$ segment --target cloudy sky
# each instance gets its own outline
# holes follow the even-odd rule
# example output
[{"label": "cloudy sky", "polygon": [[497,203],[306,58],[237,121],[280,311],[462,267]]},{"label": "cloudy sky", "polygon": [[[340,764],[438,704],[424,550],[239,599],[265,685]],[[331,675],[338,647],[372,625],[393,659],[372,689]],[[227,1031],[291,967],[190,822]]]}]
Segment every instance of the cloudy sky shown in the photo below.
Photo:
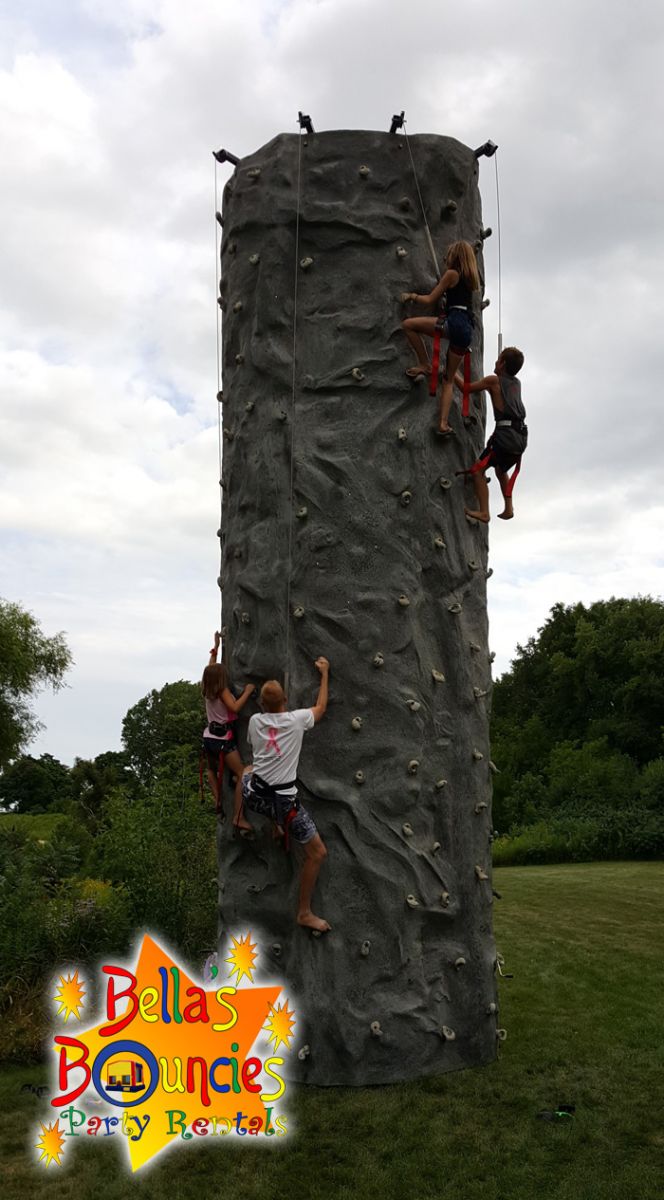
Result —
[{"label": "cloudy sky", "polygon": [[[33,747],[68,761],[119,746],[122,715],[149,689],[175,679],[197,677],[218,618],[218,504],[213,149],[223,144],[240,156],[254,151],[280,131],[295,131],[298,108],[311,113],[317,128],[388,128],[391,114],[405,108],[410,133],[438,131],[474,147],[490,137],[500,145],[504,340],[522,345],[528,358],[522,376],[532,441],[515,496],[517,520],[491,525],[490,622],[498,672],[507,666],[516,644],[536,632],[553,603],[664,591],[661,401],[662,384],[664,141],[661,134],[664,9],[648,0],[538,0],[466,0],[461,7],[433,0],[190,0],[1,0],[0,22],[0,595],[33,610],[47,633],[65,630],[75,658],[68,689],[37,704],[47,728]],[[487,244],[487,369],[496,343],[496,237]],[[480,171],[485,223],[496,227],[494,165],[484,158]]]}]

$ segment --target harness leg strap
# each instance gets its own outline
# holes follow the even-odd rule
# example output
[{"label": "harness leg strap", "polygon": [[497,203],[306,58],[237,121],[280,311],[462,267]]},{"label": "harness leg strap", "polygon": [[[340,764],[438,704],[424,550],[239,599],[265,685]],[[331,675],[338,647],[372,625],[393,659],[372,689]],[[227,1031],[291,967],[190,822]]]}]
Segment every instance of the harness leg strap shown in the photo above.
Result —
[{"label": "harness leg strap", "polygon": [[519,458],[510,477],[505,487],[504,495],[509,498],[511,498],[517,478],[519,474],[521,465],[521,458]]},{"label": "harness leg strap", "polygon": [[438,376],[440,356],[441,330],[437,327],[434,333],[429,391],[430,396],[435,396],[437,391]]}]

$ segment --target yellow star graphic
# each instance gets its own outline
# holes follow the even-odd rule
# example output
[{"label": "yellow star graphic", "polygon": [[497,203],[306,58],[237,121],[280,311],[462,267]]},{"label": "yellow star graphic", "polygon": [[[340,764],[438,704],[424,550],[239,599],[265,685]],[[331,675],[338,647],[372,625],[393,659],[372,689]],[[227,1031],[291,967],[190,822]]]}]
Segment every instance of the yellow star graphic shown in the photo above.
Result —
[{"label": "yellow star graphic", "polygon": [[[50,1102],[61,1109],[66,1132],[68,1106],[85,1111],[85,1094],[71,1095],[82,1081],[80,1070],[72,1068],[87,1053],[87,1064],[94,1068],[88,1094],[93,1095],[99,1081],[102,1098],[119,1121],[113,1132],[125,1134],[132,1171],[136,1171],[185,1134],[185,1140],[227,1132],[236,1125],[238,1112],[247,1119],[240,1126],[249,1131],[265,1128],[269,1108],[284,1091],[279,1065],[259,1070],[267,1055],[250,1051],[282,989],[278,985],[237,989],[231,984],[205,988],[195,982],[154,939],[145,934],[133,972],[136,983],[126,978],[127,968],[104,967],[106,987],[115,987],[115,1015],[105,1004],[105,1019],[72,1037],[55,1034],[54,1051],[73,1069],[59,1077],[59,1093]],[[124,989],[132,989],[126,1005],[121,999]],[[205,1127],[192,1124],[202,1118],[210,1123]],[[97,1136],[104,1118],[98,1117]],[[87,1132],[80,1120],[80,1133]],[[131,1019],[118,1028],[130,1013]]]},{"label": "yellow star graphic", "polygon": [[253,984],[253,972],[255,968],[256,952],[256,945],[250,942],[250,933],[245,939],[232,937],[233,948],[225,960],[232,968],[229,974],[230,978],[237,973],[237,984],[246,976]]},{"label": "yellow star graphic", "polygon": [[288,1002],[284,1001],[283,1005],[270,1006],[270,1013],[265,1028],[269,1035],[269,1041],[273,1042],[275,1052],[281,1043],[288,1049],[293,1033],[295,1018],[294,1014],[288,1007]]},{"label": "yellow star graphic", "polygon": [[39,1162],[44,1162],[47,1167],[53,1162],[60,1167],[64,1146],[64,1134],[60,1129],[59,1119],[47,1126],[40,1122],[41,1130],[41,1135],[36,1144],[36,1148],[41,1151]]},{"label": "yellow star graphic", "polygon": [[60,976],[59,985],[53,998],[59,1006],[56,1016],[64,1015],[65,1024],[72,1015],[79,1021],[80,1017],[79,1009],[83,1007],[84,1003],[85,990],[78,978],[78,971],[75,971],[73,977],[70,973],[67,977]]}]

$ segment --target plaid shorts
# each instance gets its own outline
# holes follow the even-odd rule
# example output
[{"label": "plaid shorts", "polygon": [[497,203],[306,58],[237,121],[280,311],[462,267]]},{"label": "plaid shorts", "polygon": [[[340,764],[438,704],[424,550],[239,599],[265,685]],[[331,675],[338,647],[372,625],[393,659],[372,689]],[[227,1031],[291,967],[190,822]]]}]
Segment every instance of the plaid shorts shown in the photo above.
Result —
[{"label": "plaid shorts", "polygon": [[245,808],[267,817],[283,828],[286,815],[294,805],[297,813],[289,825],[289,837],[302,844],[309,842],[317,833],[316,825],[308,812],[299,802],[296,795],[284,795],[273,789],[271,798],[260,796],[252,789],[253,776],[251,772],[246,772],[242,780],[242,795]]}]

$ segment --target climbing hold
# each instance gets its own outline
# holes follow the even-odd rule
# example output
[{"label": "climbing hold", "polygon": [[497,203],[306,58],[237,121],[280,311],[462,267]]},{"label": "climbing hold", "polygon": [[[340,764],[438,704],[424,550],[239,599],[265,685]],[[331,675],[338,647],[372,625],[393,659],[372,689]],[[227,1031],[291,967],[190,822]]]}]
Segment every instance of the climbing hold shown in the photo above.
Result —
[{"label": "climbing hold", "polygon": [[223,590],[223,579],[221,575],[220,574],[217,578],[217,584],[220,590]]},{"label": "climbing hold", "polygon": [[475,806],[474,810],[477,815],[488,808],[488,804],[484,801],[479,801]]},{"label": "climbing hold", "polygon": [[489,657],[489,662],[492,663],[494,662],[496,656],[495,652],[490,652]]},{"label": "climbing hold", "polygon": [[236,560],[242,558],[243,553],[242,548],[238,546],[233,550],[233,556]]},{"label": "climbing hold", "polygon": [[489,579],[493,574],[493,568],[488,568],[486,572],[486,578]]},{"label": "climbing hold", "polygon": [[235,357],[235,361],[237,365],[241,365],[245,362],[245,357],[243,353],[238,353]]},{"label": "climbing hold", "polygon": [[408,823],[404,823],[402,827],[402,831],[405,837],[412,837],[414,832],[412,826]]},{"label": "climbing hold", "polygon": [[381,668],[384,664],[384,657],[381,653],[377,653],[374,657],[372,661],[375,668]]},{"label": "climbing hold", "polygon": [[441,217],[455,213],[457,210],[457,205],[455,201],[450,199],[442,206],[441,213]]},{"label": "climbing hold", "polygon": [[242,611],[240,619],[242,624],[247,625],[251,624],[251,619],[249,613]]},{"label": "climbing hold", "polygon": [[225,311],[226,305],[225,299],[221,296],[220,295],[217,299],[217,301],[218,305],[222,311]]},{"label": "climbing hold", "polygon": [[406,429],[404,427],[400,427],[398,431],[397,437],[399,441],[403,443],[407,440],[408,436]]},{"label": "climbing hold", "polygon": [[249,884],[246,889],[248,893],[257,895],[261,893],[261,888],[255,884]]},{"label": "climbing hold", "polygon": [[249,263],[252,265],[257,265],[260,260],[260,256],[258,253],[254,253],[249,256]]},{"label": "climbing hold", "polygon": [[351,372],[352,377],[357,381],[361,381],[364,380],[365,376],[361,370],[357,367],[354,367]]},{"label": "climbing hold", "polygon": [[477,699],[487,696],[488,694],[487,690],[479,688],[477,686],[473,688],[473,696]]},{"label": "climbing hold", "polygon": [[304,1044],[298,1052],[298,1059],[303,1062],[310,1054],[310,1048],[308,1044]]},{"label": "climbing hold", "polygon": [[227,252],[232,255],[236,253],[237,247],[236,242],[230,242],[227,248]]},{"label": "climbing hold", "polygon": [[414,895],[410,894],[406,896],[406,903],[412,908],[419,906],[419,902]]},{"label": "climbing hold", "polygon": [[360,951],[361,956],[366,957],[369,955],[371,947],[371,943],[369,940],[365,940],[362,944]]},{"label": "climbing hold", "polygon": [[225,535],[223,531],[220,527],[217,531],[217,535],[216,535],[223,543]]},{"label": "climbing hold", "polygon": [[300,260],[300,265],[301,269],[306,270],[312,265],[314,261],[312,257],[306,256]]},{"label": "climbing hold", "polygon": [[229,429],[224,428],[223,432],[224,436],[229,442],[233,441],[235,435],[233,431]]},{"label": "climbing hold", "polygon": [[491,227],[487,227],[480,230],[480,237],[482,241],[483,241],[492,236],[492,232],[493,232]]},{"label": "climbing hold", "polygon": [[247,171],[247,177],[253,180],[257,180],[261,174],[261,167],[256,167]]},{"label": "climbing hold", "polygon": [[277,943],[273,943],[271,948],[274,956],[278,958],[281,956],[282,950],[281,944]]},{"label": "climbing hold", "polygon": [[433,844],[432,849],[432,853],[436,853],[441,847],[441,843],[439,841],[435,841]]},{"label": "climbing hold", "polygon": [[443,1025],[441,1029],[441,1034],[445,1041],[454,1041],[456,1037],[454,1030],[447,1026]]},{"label": "climbing hold", "polygon": [[400,496],[400,503],[402,507],[406,507],[409,505],[412,498],[412,493],[408,490],[404,490]]},{"label": "climbing hold", "polygon": [[223,395],[223,391],[218,391],[217,396],[217,400],[219,403],[223,403],[223,399],[224,399]]},{"label": "climbing hold", "polygon": [[414,775],[417,774],[420,764],[418,759],[412,759],[408,764],[407,770],[410,775]]},{"label": "climbing hold", "polygon": [[358,731],[362,728],[363,721],[361,717],[356,716],[351,719],[351,726],[353,730]]},{"label": "climbing hold", "polygon": [[416,712],[420,710],[421,706],[420,702],[412,699],[405,702],[412,712]]},{"label": "climbing hold", "polygon": [[368,177],[370,173],[370,169],[367,165],[362,165],[359,169],[359,175],[363,178]]},{"label": "climbing hold", "polygon": [[224,225],[222,214],[218,211],[216,212],[215,213],[215,217],[219,225],[223,227],[223,223]]},{"label": "climbing hold", "polygon": [[447,490],[451,488],[452,484],[451,480],[445,477],[440,477],[440,486],[443,490]]},{"label": "climbing hold", "polygon": [[499,1041],[504,1042],[507,1038],[507,1032],[504,1028],[496,1029],[496,1036]]},{"label": "climbing hold", "polygon": [[448,907],[450,899],[450,895],[448,891],[443,891],[441,894],[441,902],[444,907]]},{"label": "climbing hold", "polygon": [[438,683],[445,683],[445,677],[443,672],[433,668],[431,673],[434,681]]},{"label": "climbing hold", "polygon": [[410,605],[410,601],[409,597],[404,594],[401,594],[398,599],[398,604],[402,607],[407,607]]},{"label": "climbing hold", "polygon": [[450,613],[455,615],[460,613],[462,610],[462,606],[459,602],[455,602],[448,606],[448,610]]},{"label": "climbing hold", "polygon": [[399,258],[403,258],[408,255],[408,251],[404,247],[400,246],[396,248],[396,253]]},{"label": "climbing hold", "polygon": [[252,412],[255,406],[255,402],[252,400],[248,400],[245,405],[245,411],[249,413]]},{"label": "climbing hold", "polygon": [[489,765],[490,771],[494,774],[500,773],[499,770],[496,765],[492,760],[489,760]]},{"label": "climbing hold", "polygon": [[479,652],[481,651],[481,647],[478,643],[474,642],[470,642],[469,644],[471,651],[475,652]]},{"label": "climbing hold", "polygon": [[383,1036],[383,1032],[380,1025],[379,1021],[373,1021],[370,1026],[370,1030],[373,1037],[379,1038]]},{"label": "climbing hold", "polygon": [[442,536],[438,535],[434,537],[434,545],[438,548],[445,549],[446,545]]},{"label": "climbing hold", "polygon": [[411,206],[411,202],[409,197],[405,196],[400,199],[399,203],[399,207],[404,211],[409,210]]},{"label": "climbing hold", "polygon": [[281,410],[278,415],[278,420],[285,422],[287,419],[288,415],[286,411],[282,410]]},{"label": "climbing hold", "polygon": [[305,615],[305,608],[301,605],[297,605],[293,610],[293,615],[295,618],[300,619]]},{"label": "climbing hold", "polygon": [[454,963],[454,967],[458,970],[462,967],[466,965],[466,960],[462,955],[456,959]]},{"label": "climbing hold", "polygon": [[363,785],[365,781],[365,775],[362,770],[358,770],[355,774],[354,778],[356,783],[359,785]]},{"label": "climbing hold", "polygon": [[474,571],[478,569],[479,565],[476,560],[472,559],[468,561],[468,565],[470,569]]},{"label": "climbing hold", "polygon": [[478,749],[474,748],[472,752],[472,756],[475,761],[480,761],[485,757]]},{"label": "climbing hold", "polygon": [[484,881],[488,880],[489,876],[488,875],[481,866],[477,865],[475,867],[475,873],[478,881]]},{"label": "climbing hold", "polygon": [[442,790],[446,786],[448,781],[444,778],[440,778],[435,782],[435,786],[436,790]]},{"label": "climbing hold", "polygon": [[242,301],[238,300],[233,306],[233,312],[238,313],[242,310],[243,306]]},{"label": "climbing hold", "polygon": [[301,505],[297,510],[296,515],[298,519],[305,519],[308,513],[308,509],[306,505]]},{"label": "climbing hold", "polygon": [[498,1006],[495,1002],[491,1002],[488,1006],[486,1010],[487,1015],[492,1015],[496,1014],[498,1010]]}]

